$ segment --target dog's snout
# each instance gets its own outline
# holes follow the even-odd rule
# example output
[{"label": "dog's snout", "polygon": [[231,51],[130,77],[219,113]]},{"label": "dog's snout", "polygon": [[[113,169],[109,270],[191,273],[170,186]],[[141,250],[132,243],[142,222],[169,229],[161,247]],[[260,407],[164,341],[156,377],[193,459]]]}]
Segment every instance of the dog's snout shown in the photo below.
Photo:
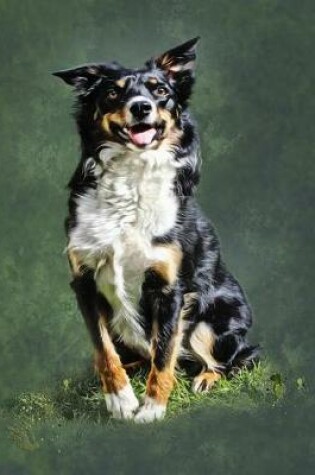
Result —
[{"label": "dog's snout", "polygon": [[151,113],[152,109],[152,106],[150,102],[146,101],[136,101],[135,103],[134,101],[130,108],[130,111],[134,117],[138,120],[141,120]]}]

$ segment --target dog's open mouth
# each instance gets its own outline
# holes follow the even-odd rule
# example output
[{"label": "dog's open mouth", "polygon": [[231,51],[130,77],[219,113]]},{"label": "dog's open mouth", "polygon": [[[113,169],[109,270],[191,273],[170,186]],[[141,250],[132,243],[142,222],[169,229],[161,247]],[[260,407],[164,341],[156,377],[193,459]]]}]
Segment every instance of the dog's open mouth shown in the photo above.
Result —
[{"label": "dog's open mouth", "polygon": [[150,145],[153,141],[156,136],[158,131],[156,127],[151,124],[147,124],[141,123],[143,124],[138,124],[127,128],[127,132],[129,137],[133,144],[139,147]]}]

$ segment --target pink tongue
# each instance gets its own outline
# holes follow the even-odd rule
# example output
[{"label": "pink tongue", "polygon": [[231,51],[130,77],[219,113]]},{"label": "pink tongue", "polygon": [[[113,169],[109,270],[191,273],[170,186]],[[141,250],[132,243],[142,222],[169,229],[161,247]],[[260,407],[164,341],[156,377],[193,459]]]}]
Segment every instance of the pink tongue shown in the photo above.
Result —
[{"label": "pink tongue", "polygon": [[132,132],[132,130],[129,131],[129,134],[132,141],[137,145],[148,145],[151,143],[156,132],[156,128],[151,128],[142,132]]}]

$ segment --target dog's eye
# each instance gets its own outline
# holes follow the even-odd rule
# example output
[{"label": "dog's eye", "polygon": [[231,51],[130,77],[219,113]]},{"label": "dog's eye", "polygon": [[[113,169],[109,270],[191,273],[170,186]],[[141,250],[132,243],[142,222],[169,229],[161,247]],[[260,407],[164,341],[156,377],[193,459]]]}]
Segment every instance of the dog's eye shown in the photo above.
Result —
[{"label": "dog's eye", "polygon": [[108,90],[106,96],[107,98],[112,100],[117,99],[118,95],[117,89],[116,91],[114,88]]},{"label": "dog's eye", "polygon": [[166,96],[168,94],[168,90],[164,87],[163,86],[159,86],[156,90],[156,93],[160,96]]}]

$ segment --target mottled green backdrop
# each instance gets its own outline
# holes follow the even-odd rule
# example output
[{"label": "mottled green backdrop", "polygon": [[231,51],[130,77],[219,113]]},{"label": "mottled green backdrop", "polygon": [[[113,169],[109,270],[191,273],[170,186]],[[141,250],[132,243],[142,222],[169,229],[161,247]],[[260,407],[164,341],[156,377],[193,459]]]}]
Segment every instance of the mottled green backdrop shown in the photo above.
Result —
[{"label": "mottled green backdrop", "polygon": [[155,54],[197,35],[201,35],[197,82],[191,108],[199,123],[203,157],[203,172],[199,195],[202,205],[217,227],[227,262],[245,287],[255,312],[255,323],[251,339],[261,343],[267,356],[286,376],[289,381],[304,376],[307,389],[305,398],[296,402],[289,397],[282,407],[258,410],[255,415],[208,409],[180,417],[168,426],[110,429],[95,428],[86,435],[74,428],[67,452],[62,454],[56,445],[27,454],[14,447],[3,437],[0,470],[2,474],[47,473],[91,474],[118,473],[187,473],[302,474],[314,473],[315,450],[313,380],[314,364],[314,199],[314,89],[314,2],[301,0],[150,0],[18,0],[0,0],[0,83],[1,139],[0,203],[1,223],[0,270],[1,292],[1,397],[6,398],[17,392],[43,388],[56,376],[73,374],[88,365],[91,351],[90,343],[68,286],[68,269],[63,251],[65,244],[63,229],[67,195],[64,187],[79,157],[79,145],[71,115],[72,92],[49,73],[54,70],[83,63],[116,59],[129,66],[135,66]]}]

